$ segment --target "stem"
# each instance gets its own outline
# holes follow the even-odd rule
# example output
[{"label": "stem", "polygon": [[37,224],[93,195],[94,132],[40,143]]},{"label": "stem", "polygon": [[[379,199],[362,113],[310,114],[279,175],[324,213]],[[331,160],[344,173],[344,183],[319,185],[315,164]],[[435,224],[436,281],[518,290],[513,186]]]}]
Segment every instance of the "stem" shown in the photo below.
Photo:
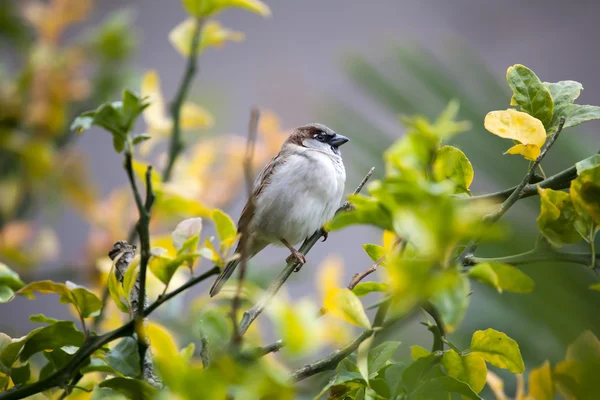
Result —
[{"label": "stem", "polygon": [[193,78],[197,70],[197,59],[202,28],[204,21],[202,18],[197,18],[191,42],[190,53],[187,62],[185,71],[177,92],[172,103],[171,110],[173,121],[173,127],[169,149],[169,155],[166,168],[163,174],[163,180],[168,181],[171,177],[173,168],[176,160],[184,148],[184,144],[181,138],[181,130],[180,126],[181,120],[181,108],[187,96]]},{"label": "stem", "polygon": [[[287,263],[284,269],[270,285],[265,293],[257,303],[250,309],[244,312],[239,328],[241,336],[245,333],[254,320],[258,317],[297,267],[302,265],[294,259]],[[309,238],[305,240],[299,250],[300,253],[306,255],[324,234],[324,230],[320,229]],[[374,171],[374,166],[363,179],[354,192],[354,194],[358,194],[362,189]],[[346,201],[335,213],[349,210],[353,207]]]},{"label": "stem", "polygon": [[[497,221],[521,198],[524,189],[531,180],[538,166],[555,142],[562,131],[565,122],[565,118],[561,116],[557,131],[553,134],[545,147],[540,154],[532,164],[520,183],[503,203],[499,206],[497,210],[487,215],[483,218],[483,222],[489,225],[493,224]],[[466,256],[472,254],[478,246],[481,236],[480,236],[469,243],[457,259],[458,263],[462,263]]]},{"label": "stem", "polygon": [[[480,263],[495,262],[509,264],[516,266],[544,262],[563,262],[579,264],[588,266],[590,261],[590,253],[567,252],[549,251],[539,251],[535,249],[519,254],[501,257],[487,258],[469,256],[464,259],[463,265],[468,266],[472,266]],[[595,254],[591,254],[593,260],[594,258]]]},{"label": "stem", "polygon": [[592,268],[596,268],[596,258],[595,245],[595,241],[596,227],[594,223],[592,223],[590,229],[589,240],[591,256],[591,260],[590,267]]},{"label": "stem", "polygon": [[311,364],[309,364],[295,371],[291,374],[291,378],[295,381],[299,381],[323,371],[328,370],[335,369],[339,363],[345,358],[356,350],[362,342],[369,338],[374,332],[373,328],[364,331],[350,343],[343,347],[331,353],[327,356]]},{"label": "stem", "polygon": [[[238,279],[236,291],[232,301],[231,317],[233,325],[233,329],[232,344],[236,347],[240,347],[242,340],[242,334],[240,331],[237,316],[241,301],[241,294],[246,272],[249,255],[249,250],[252,245],[252,238],[249,233],[249,220],[239,227],[241,236],[239,246],[241,250],[240,255],[241,259]],[[255,144],[257,135],[259,117],[259,113],[258,109],[252,109],[250,118],[246,151],[243,164],[248,195],[248,199],[246,207],[249,215],[253,215],[255,206],[253,192],[253,183],[254,175],[252,166],[254,155]]]}]

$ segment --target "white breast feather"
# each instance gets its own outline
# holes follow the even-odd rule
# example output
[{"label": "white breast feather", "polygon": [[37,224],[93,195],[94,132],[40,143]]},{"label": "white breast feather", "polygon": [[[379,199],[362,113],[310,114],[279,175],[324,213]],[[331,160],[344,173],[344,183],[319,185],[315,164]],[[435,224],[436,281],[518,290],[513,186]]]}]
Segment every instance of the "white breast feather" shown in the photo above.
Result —
[{"label": "white breast feather", "polygon": [[265,187],[256,200],[254,221],[257,235],[277,245],[281,237],[293,244],[297,244],[311,235],[333,216],[340,204],[344,193],[345,171],[341,157],[336,157],[313,150],[302,150],[302,154],[291,154],[282,165],[277,167],[270,179],[270,183]]}]

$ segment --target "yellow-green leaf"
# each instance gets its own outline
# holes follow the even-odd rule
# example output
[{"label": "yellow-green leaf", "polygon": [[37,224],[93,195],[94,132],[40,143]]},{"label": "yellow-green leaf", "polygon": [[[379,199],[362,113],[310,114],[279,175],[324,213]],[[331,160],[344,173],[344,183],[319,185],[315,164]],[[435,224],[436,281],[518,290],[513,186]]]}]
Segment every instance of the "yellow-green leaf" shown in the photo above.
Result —
[{"label": "yellow-green leaf", "polygon": [[237,230],[235,224],[229,215],[218,209],[214,209],[212,213],[212,217],[215,224],[217,233],[219,240],[222,244],[234,240],[237,234]]},{"label": "yellow-green leaf", "polygon": [[565,121],[564,128],[572,127],[588,121],[600,119],[600,107],[589,105],[584,105],[574,104],[574,102],[579,96],[583,88],[579,82],[571,81],[562,81],[555,83],[544,83],[550,92],[554,101],[554,116],[550,125],[547,129],[548,133],[553,133],[557,130],[559,123],[561,117],[565,117]]},{"label": "yellow-green leaf", "polygon": [[523,373],[525,368],[519,347],[516,341],[512,339],[503,333],[492,329],[488,329],[484,331],[477,331],[473,334],[470,349],[472,353],[476,353],[480,355],[489,363],[497,367],[506,369],[513,373],[518,374]]},{"label": "yellow-green leaf", "polygon": [[93,293],[86,288],[68,281],[64,284],[46,280],[31,283],[18,290],[16,294],[25,296],[29,298],[34,298],[34,292],[38,292],[44,294],[55,293],[60,295],[60,302],[64,304],[72,304],[84,318],[91,317],[97,315],[103,305],[102,301]]},{"label": "yellow-green leaf", "polygon": [[[233,31],[223,27],[219,21],[210,20],[205,23],[202,28],[198,45],[198,53],[209,47],[223,47],[226,41],[239,42],[245,39],[242,32]],[[169,40],[177,51],[183,56],[188,57],[191,51],[193,36],[195,29],[196,20],[193,18],[189,18],[176,26],[169,34]]]},{"label": "yellow-green leaf", "polygon": [[[173,245],[175,249],[180,250],[189,239],[196,237],[197,239],[196,244],[198,243],[199,239],[202,229],[202,218],[197,217],[195,218],[190,218],[180,222],[171,234]],[[192,248],[191,251],[195,251],[195,248]]]},{"label": "yellow-green leaf", "polygon": [[315,339],[315,333],[318,329],[318,322],[317,318],[318,312],[313,302],[304,299],[293,305],[277,302],[272,306],[273,319],[278,337],[282,339],[286,344],[283,350],[292,355],[302,355],[317,349],[318,343]]},{"label": "yellow-green leaf", "polygon": [[503,111],[493,111],[487,114],[484,121],[485,128],[490,132],[500,137],[514,140],[520,142],[521,146],[515,146],[509,150],[513,154],[523,154],[527,159],[534,160],[539,154],[539,150],[545,142],[546,138],[546,132],[541,121],[528,114],[511,109]]},{"label": "yellow-green leaf", "polygon": [[346,288],[332,288],[327,293],[324,300],[324,307],[334,316],[355,325],[366,328],[370,328],[371,325],[366,315],[362,304],[358,297],[353,292]]},{"label": "yellow-green leaf", "polygon": [[590,290],[600,291],[600,282],[596,282],[598,283],[591,284],[589,287]]},{"label": "yellow-green leaf", "polygon": [[125,313],[129,311],[128,295],[126,295],[122,285],[118,281],[113,268],[109,273],[107,284],[108,289],[111,297],[119,309],[121,311]]},{"label": "yellow-green leaf", "polygon": [[377,262],[385,255],[385,251],[383,247],[378,245],[372,244],[363,244],[363,248],[371,259],[375,262]]},{"label": "yellow-green leaf", "polygon": [[500,294],[504,290],[517,293],[529,293],[533,291],[535,284],[531,278],[518,269],[508,264],[492,262],[482,263],[477,265],[469,271],[469,276],[479,280],[496,288]]},{"label": "yellow-green leaf", "polygon": [[414,345],[410,347],[411,351],[411,357],[413,360],[417,360],[420,358],[426,357],[430,355],[431,353],[430,351],[418,345]]},{"label": "yellow-green leaf", "polygon": [[469,280],[463,274],[456,274],[456,276],[447,278],[453,280],[452,285],[434,293],[430,300],[434,305],[440,316],[443,322],[446,332],[450,333],[454,331],[463,319],[469,303],[469,297],[470,289]]},{"label": "yellow-green leaf", "polygon": [[266,17],[270,16],[271,12],[268,6],[260,0],[182,0],[184,7],[189,14],[195,17],[200,17],[205,18],[213,15],[221,11],[226,8],[240,8],[260,15]]},{"label": "yellow-green leaf", "polygon": [[465,192],[469,194],[469,189],[474,177],[474,173],[472,165],[464,153],[460,150],[452,146],[444,146],[437,150],[432,170],[434,179],[437,181],[449,180],[453,182],[459,193]]},{"label": "yellow-green leaf", "polygon": [[448,374],[449,375],[461,381],[467,383],[477,394],[481,391],[485,385],[486,381],[487,369],[484,359],[479,354],[473,353],[462,356],[452,349],[444,353],[442,364]]},{"label": "yellow-green leaf", "polygon": [[555,399],[555,395],[554,384],[552,378],[552,373],[550,363],[546,360],[541,366],[530,371],[529,376],[529,385],[528,397],[537,400],[551,400]]},{"label": "yellow-green leaf", "polygon": [[582,216],[582,218],[590,218],[598,225],[600,225],[600,165],[596,165],[596,166],[582,170],[577,178],[571,182],[570,193],[572,201],[578,214]]},{"label": "yellow-green leaf", "polygon": [[360,297],[366,296],[368,294],[374,292],[386,292],[389,288],[388,284],[384,283],[376,282],[360,282],[352,289],[353,293]]},{"label": "yellow-green leaf", "polygon": [[6,302],[14,297],[14,292],[20,289],[25,285],[17,273],[13,271],[6,265],[0,261],[0,303]]},{"label": "yellow-green leaf", "polygon": [[554,102],[550,92],[533,71],[521,64],[517,64],[508,68],[506,75],[507,81],[513,92],[513,96],[511,100],[511,105],[519,105],[521,110],[536,118],[542,122],[544,126],[548,126],[552,120],[554,112]]},{"label": "yellow-green leaf", "polygon": [[[572,244],[581,241],[589,223],[579,215],[574,204],[575,200],[579,201],[579,193],[576,188],[574,194],[571,190],[571,194],[565,192],[538,188],[541,204],[540,213],[537,219],[537,224],[540,231],[551,244],[556,247],[560,247],[564,244]],[[579,183],[572,182],[571,185],[577,187]],[[599,204],[599,213],[600,211],[600,202]]]},{"label": "yellow-green leaf", "polygon": [[138,275],[139,267],[139,263],[135,259],[130,265],[126,271],[123,278],[123,284],[124,293],[127,297],[126,298],[130,300],[131,292],[136,282]]}]

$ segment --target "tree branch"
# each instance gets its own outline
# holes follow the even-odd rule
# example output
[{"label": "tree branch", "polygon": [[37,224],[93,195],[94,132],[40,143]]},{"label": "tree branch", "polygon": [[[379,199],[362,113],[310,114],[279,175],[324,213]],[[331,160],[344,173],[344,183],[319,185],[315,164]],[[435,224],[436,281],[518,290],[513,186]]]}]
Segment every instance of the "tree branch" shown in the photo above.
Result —
[{"label": "tree branch", "polygon": [[181,120],[181,108],[187,96],[193,78],[197,70],[197,58],[199,49],[200,37],[204,20],[201,18],[197,18],[192,36],[190,52],[188,57],[185,71],[177,92],[171,106],[171,110],[173,121],[173,128],[169,148],[169,155],[166,168],[163,174],[163,180],[167,181],[170,179],[175,162],[177,158],[184,148],[184,144],[181,138],[181,130],[180,126]]},{"label": "tree branch", "polygon": [[[249,221],[239,227],[241,236],[240,238],[241,258],[237,286],[235,294],[232,300],[231,318],[233,325],[233,329],[232,344],[237,347],[241,344],[242,338],[242,334],[240,331],[237,317],[239,308],[241,303],[241,294],[246,272],[249,255],[249,250],[252,245],[252,238],[249,232]],[[255,204],[253,194],[253,186],[254,174],[252,164],[253,164],[254,152],[260,114],[258,109],[254,108],[251,113],[248,131],[248,137],[245,156],[243,164],[248,198],[247,205],[247,211],[249,215],[253,215]]]},{"label": "tree branch", "polygon": [[[82,368],[84,362],[95,352],[107,344],[117,339],[128,336],[132,336],[135,331],[135,320],[130,320],[129,322],[114,330],[100,336],[90,335],[65,366],[44,379],[40,380],[29,385],[20,386],[16,386],[0,394],[0,400],[18,400],[41,392],[49,389],[67,384],[71,378]],[[144,309],[143,316],[146,317],[164,303],[182,292],[198,283],[218,274],[220,270],[217,266],[213,268],[201,275],[191,279],[183,285],[176,289],[166,294],[161,296],[148,307]]]},{"label": "tree branch", "polygon": [[[294,271],[297,268],[302,265],[296,260],[292,260],[286,264],[284,269],[271,284],[265,293],[255,305],[244,313],[239,328],[242,335],[244,334],[252,323],[262,312],[271,300]],[[306,255],[324,234],[323,229],[320,229],[303,243],[299,250],[302,254]],[[372,175],[374,168],[371,168],[353,193],[358,194]],[[346,211],[352,208],[349,202],[345,202],[336,212]]]},{"label": "tree branch", "polygon": [[[524,189],[531,180],[538,166],[555,142],[562,131],[565,122],[565,118],[561,116],[557,130],[550,138],[547,144],[540,154],[532,164],[519,185],[514,190],[504,202],[499,206],[497,210],[487,215],[483,219],[484,223],[491,225],[497,221],[521,198]],[[462,263],[466,257],[474,252],[478,245],[481,237],[479,237],[471,241],[466,247],[457,259],[458,263]]]},{"label": "tree branch", "polygon": [[293,372],[292,371],[291,378],[295,381],[299,381],[326,370],[335,369],[340,362],[358,348],[360,344],[370,337],[376,331],[372,329],[364,331],[351,342],[345,346],[331,353],[327,356],[313,363],[304,366]]}]

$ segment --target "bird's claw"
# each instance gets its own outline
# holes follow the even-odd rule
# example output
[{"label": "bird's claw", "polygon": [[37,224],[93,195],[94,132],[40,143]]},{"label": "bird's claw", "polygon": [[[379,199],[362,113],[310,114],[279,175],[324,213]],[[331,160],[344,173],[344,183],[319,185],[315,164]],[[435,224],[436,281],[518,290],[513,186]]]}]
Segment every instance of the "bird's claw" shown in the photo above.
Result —
[{"label": "bird's claw", "polygon": [[304,255],[300,252],[296,250],[294,250],[286,260],[287,263],[295,261],[299,263],[299,264],[295,269],[294,271],[297,272],[301,269],[302,265],[306,263],[306,259]]},{"label": "bird's claw", "polygon": [[322,242],[325,242],[328,238],[328,231],[324,229],[322,231],[322,238],[323,236]]}]

